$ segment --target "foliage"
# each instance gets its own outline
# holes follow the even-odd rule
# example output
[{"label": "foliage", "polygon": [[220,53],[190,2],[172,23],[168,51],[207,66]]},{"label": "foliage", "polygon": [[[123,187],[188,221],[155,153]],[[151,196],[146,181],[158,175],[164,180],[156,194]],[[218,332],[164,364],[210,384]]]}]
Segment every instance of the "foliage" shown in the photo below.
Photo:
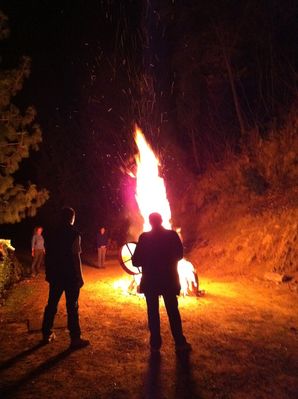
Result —
[{"label": "foliage", "polygon": [[[22,160],[29,157],[30,149],[37,150],[39,144],[42,140],[42,135],[40,127],[35,121],[36,113],[34,107],[30,106],[22,113],[17,106],[12,103],[12,98],[22,89],[24,81],[30,74],[30,66],[31,62],[28,57],[22,57],[18,67],[11,69],[0,69],[0,179],[0,224],[9,223],[15,223],[28,216],[35,216],[37,209],[48,199],[48,192],[44,189],[38,190],[35,184],[29,183],[26,187],[16,182],[14,176],[15,172],[19,169]],[[0,11],[0,38],[4,38],[8,36],[7,19]]]},{"label": "foliage", "polygon": [[21,265],[16,258],[12,249],[7,240],[0,239],[0,301],[4,295],[6,290],[14,283],[20,280],[24,273]]}]

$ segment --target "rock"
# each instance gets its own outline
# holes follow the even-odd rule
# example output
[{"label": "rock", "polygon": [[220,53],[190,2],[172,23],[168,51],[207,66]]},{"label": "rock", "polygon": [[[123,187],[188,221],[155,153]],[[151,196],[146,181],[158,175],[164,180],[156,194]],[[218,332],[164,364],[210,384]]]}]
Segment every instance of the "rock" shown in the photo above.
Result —
[{"label": "rock", "polygon": [[287,274],[282,274],[275,272],[267,272],[264,274],[264,278],[267,280],[272,281],[278,283],[284,282],[289,282],[293,280],[294,278],[294,276]]},{"label": "rock", "polygon": [[293,333],[297,335],[298,333],[298,329],[296,327],[292,326],[291,328],[290,326],[290,331]]},{"label": "rock", "polygon": [[283,274],[282,282],[288,282],[293,280],[293,276],[285,274],[284,276]]},{"label": "rock", "polygon": [[283,275],[275,272],[267,272],[264,274],[264,278],[267,280],[272,281],[277,283],[281,283],[283,280],[284,275],[283,277]]}]

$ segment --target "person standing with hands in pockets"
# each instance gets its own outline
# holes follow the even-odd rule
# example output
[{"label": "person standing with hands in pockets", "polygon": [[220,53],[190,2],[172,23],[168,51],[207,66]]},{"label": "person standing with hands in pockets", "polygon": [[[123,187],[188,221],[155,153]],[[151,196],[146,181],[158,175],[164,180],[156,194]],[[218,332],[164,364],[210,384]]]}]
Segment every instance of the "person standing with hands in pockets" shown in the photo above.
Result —
[{"label": "person standing with hands in pockets", "polygon": [[67,207],[62,209],[59,222],[48,234],[46,242],[46,280],[49,284],[49,290],[48,301],[44,311],[42,327],[42,343],[47,344],[54,340],[56,336],[52,329],[57,309],[58,304],[63,293],[65,292],[67,316],[67,325],[70,335],[70,350],[79,349],[89,345],[89,340],[82,339],[78,312],[79,306],[78,302],[79,300],[80,290],[84,283],[83,278],[81,260],[80,256],[81,252],[81,236],[74,226],[75,218],[75,212],[73,208]]},{"label": "person standing with hands in pockets", "polygon": [[34,233],[32,239],[31,245],[33,262],[32,263],[32,274],[33,276],[37,276],[39,272],[41,265],[43,261],[45,252],[44,239],[42,235],[43,229],[40,225],[34,229]]},{"label": "person standing with hands in pockets", "polygon": [[100,268],[105,268],[104,264],[105,264],[106,251],[108,243],[108,238],[107,233],[105,227],[101,227],[97,235],[97,243],[98,259],[98,263],[97,267]]}]

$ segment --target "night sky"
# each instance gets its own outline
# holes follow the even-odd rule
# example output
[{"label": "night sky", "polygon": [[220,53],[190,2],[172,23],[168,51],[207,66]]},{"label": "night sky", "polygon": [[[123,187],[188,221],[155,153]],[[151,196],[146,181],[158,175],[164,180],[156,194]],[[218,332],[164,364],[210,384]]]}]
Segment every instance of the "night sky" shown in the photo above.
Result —
[{"label": "night sky", "polygon": [[[247,130],[257,126],[264,133],[285,115],[293,97],[295,74],[297,65],[297,2],[221,1],[216,2],[198,1],[156,1],[44,0],[34,1],[2,0],[1,7],[8,17],[11,30],[10,38],[1,44],[3,68],[16,66],[21,55],[29,55],[32,60],[32,71],[22,90],[14,100],[21,109],[32,104],[36,107],[38,121],[43,129],[43,140],[40,150],[23,163],[17,178],[21,181],[30,180],[50,190],[50,199],[36,217],[13,227],[14,234],[29,230],[37,223],[48,224],[62,205],[70,205],[78,210],[78,226],[85,232],[93,232],[99,224],[104,223],[118,231],[125,223],[125,198],[122,193],[129,189],[129,183],[121,171],[130,164],[134,151],[132,131],[135,122],[140,123],[153,147],[159,152],[166,166],[164,172],[175,178],[174,173],[182,165],[192,174],[202,173],[209,161],[219,160],[227,143],[237,151],[239,140],[239,128],[229,84],[220,53],[220,37],[224,37],[234,67],[236,84]],[[193,151],[193,137],[198,147],[197,159]]]},{"label": "night sky", "polygon": [[[118,194],[113,194],[116,188],[111,189],[109,182],[105,182],[105,167],[113,155],[116,163],[115,172],[119,175],[119,157],[113,149],[115,145],[113,138],[105,138],[106,145],[99,145],[99,149],[90,154],[87,161],[88,144],[92,145],[92,140],[87,138],[96,133],[90,132],[87,118],[93,113],[90,92],[90,87],[96,79],[94,63],[103,57],[112,61],[117,31],[121,22],[112,20],[113,6],[99,1],[33,1],[25,2],[12,0],[2,2],[2,9],[8,15],[11,32],[9,40],[2,43],[3,63],[4,67],[14,67],[21,55],[29,55],[32,60],[32,69],[30,78],[26,81],[23,90],[14,101],[22,108],[32,104],[37,108],[38,115],[37,119],[43,130],[43,141],[39,151],[23,162],[21,170],[17,174],[17,178],[22,181],[31,180],[50,190],[51,196],[48,203],[35,219],[26,221],[19,226],[13,226],[13,231],[23,231],[38,223],[46,223],[53,213],[62,206],[68,204],[83,210],[94,208],[98,225],[109,221],[106,216],[107,206],[115,212],[119,212]],[[111,87],[109,70],[101,84],[101,91],[108,92],[109,96],[99,93],[100,110],[97,103],[94,112],[101,113],[96,139],[97,144],[101,142],[100,128],[103,124],[105,128],[111,124],[115,126],[115,115],[111,114],[119,88]],[[94,178],[92,186],[87,187],[84,183],[91,173]],[[134,12],[139,10],[131,2],[132,8],[129,18],[135,19]],[[84,217],[78,213],[77,222],[84,227]],[[119,128],[119,116],[117,116],[116,129]],[[90,194],[92,205],[85,197]],[[97,196],[92,197],[92,190]],[[90,173],[87,168],[92,168]]]}]

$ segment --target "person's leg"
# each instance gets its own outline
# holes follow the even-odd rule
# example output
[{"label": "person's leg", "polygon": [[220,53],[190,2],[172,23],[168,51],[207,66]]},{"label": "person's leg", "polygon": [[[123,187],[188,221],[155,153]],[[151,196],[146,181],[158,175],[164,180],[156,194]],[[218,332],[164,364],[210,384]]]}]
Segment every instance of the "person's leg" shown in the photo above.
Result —
[{"label": "person's leg", "polygon": [[48,302],[45,308],[42,325],[42,333],[44,338],[45,338],[49,337],[52,333],[51,329],[52,329],[55,316],[57,312],[57,307],[60,299],[63,292],[63,288],[55,285],[54,284],[50,284],[49,289],[49,295]]},{"label": "person's leg", "polygon": [[178,303],[177,296],[174,294],[170,294],[166,293],[168,294],[163,294],[163,297],[168,316],[170,324],[171,330],[176,346],[180,346],[186,344],[186,340],[183,334],[182,327],[182,325],[180,313],[178,307]]},{"label": "person's leg", "polygon": [[98,260],[97,267],[100,268],[101,266],[101,253],[100,248],[99,246],[97,250],[98,254]]},{"label": "person's leg", "polygon": [[36,250],[36,256],[35,273],[37,274],[39,273],[41,265],[43,260],[43,256],[44,254],[43,250]]},{"label": "person's leg", "polygon": [[80,290],[81,289],[77,287],[71,286],[65,289],[66,301],[67,312],[68,322],[68,327],[70,334],[71,341],[70,345],[70,349],[74,350],[86,347],[90,344],[89,340],[81,339],[81,332],[79,322],[78,307],[78,301]]},{"label": "person's leg", "polygon": [[79,322],[78,307],[79,309],[78,301],[80,290],[81,289],[75,286],[70,286],[65,288],[66,303],[67,313],[68,327],[70,334],[71,339],[79,339],[81,334],[81,332]]},{"label": "person's leg", "polygon": [[104,267],[106,254],[106,247],[104,246],[102,247],[101,248],[101,263],[102,267]]},{"label": "person's leg", "polygon": [[105,254],[105,248],[106,247],[102,246],[98,248],[98,257],[99,261],[97,262],[99,262],[98,267],[100,268],[104,268]]},{"label": "person's leg", "polygon": [[145,295],[147,304],[148,324],[149,329],[150,333],[150,344],[151,348],[155,349],[159,349],[161,346],[162,341],[161,339],[160,330],[160,326],[159,303],[159,296],[156,294],[152,294],[146,293]]},{"label": "person's leg", "polygon": [[31,272],[33,276],[34,275],[36,274],[36,270],[37,256],[36,252],[35,250],[32,262]]}]

